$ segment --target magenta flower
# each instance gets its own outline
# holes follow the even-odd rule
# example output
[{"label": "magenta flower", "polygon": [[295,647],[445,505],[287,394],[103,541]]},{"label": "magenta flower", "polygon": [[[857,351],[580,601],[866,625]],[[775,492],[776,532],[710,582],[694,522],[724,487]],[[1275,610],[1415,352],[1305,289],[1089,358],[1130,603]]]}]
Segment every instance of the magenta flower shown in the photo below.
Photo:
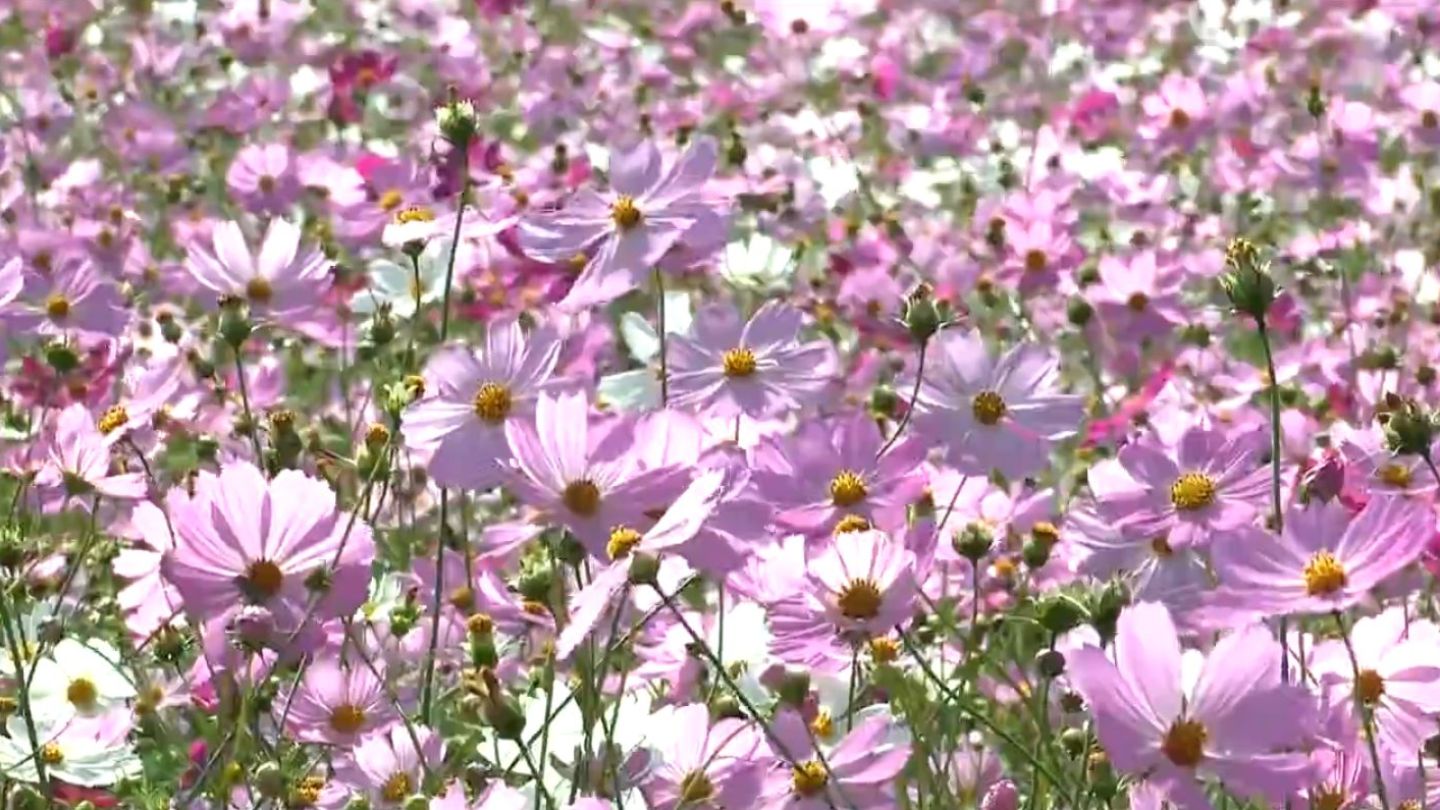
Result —
[{"label": "magenta flower", "polygon": [[583,272],[560,305],[573,311],[611,300],[645,283],[657,262],[672,248],[682,243],[715,244],[722,242],[727,223],[724,208],[705,195],[704,186],[714,172],[718,147],[712,138],[697,137],[682,155],[666,166],[654,144],[647,141],[630,150],[612,152],[610,164],[611,192],[605,195],[587,191],[576,195],[561,210],[529,216],[520,222],[520,249],[537,260],[555,263],[585,261]]},{"label": "magenta flower", "polygon": [[299,193],[300,187],[295,161],[289,148],[282,143],[247,145],[237,153],[226,175],[227,187],[231,195],[251,212],[276,214],[284,211],[292,205]]},{"label": "magenta flower", "polygon": [[270,482],[251,463],[231,462],[217,474],[200,473],[192,500],[168,503],[176,544],[161,566],[166,577],[182,595],[187,613],[202,622],[225,616],[246,605],[263,607],[273,614],[278,632],[296,632],[307,615],[316,621],[347,615],[356,610],[366,597],[374,546],[369,526],[359,520],[351,525],[337,509],[334,492],[322,481],[293,470],[282,471]]},{"label": "magenta flower", "polygon": [[1167,609],[1155,603],[1139,603],[1123,611],[1119,620],[1113,661],[1097,647],[1082,647],[1067,654],[1069,679],[1085,700],[1099,738],[1117,771],[1143,778],[1167,801],[1184,810],[1207,810],[1210,806],[1199,779],[1208,776],[1222,781],[1229,790],[1277,803],[1289,792],[1299,787],[1309,767],[1303,754],[1275,752],[1299,744],[1307,732],[1308,698],[1302,687],[1279,682],[1280,647],[1265,629],[1255,625],[1224,637],[1206,657],[1193,683],[1182,676],[1182,650]]},{"label": "magenta flower", "polygon": [[1430,622],[1407,617],[1402,609],[1396,606],[1378,615],[1359,619],[1351,629],[1350,636],[1359,670],[1358,679],[1342,640],[1328,641],[1316,648],[1310,670],[1329,691],[1337,707],[1349,712],[1356,723],[1364,721],[1355,716],[1356,698],[1373,713],[1380,741],[1397,761],[1409,763],[1435,730],[1434,718],[1440,710],[1440,664],[1436,664],[1436,652],[1440,647],[1440,629]]},{"label": "magenta flower", "polygon": [[111,473],[111,445],[99,428],[95,419],[83,404],[75,403],[59,414],[48,454],[48,460],[36,476],[35,482],[38,486],[60,488],[66,496],[79,498],[81,504],[87,505],[92,495],[118,499],[133,499],[145,497],[147,484],[143,473]]},{"label": "magenta flower", "polygon": [[829,539],[807,560],[806,573],[811,592],[823,605],[833,625],[843,632],[853,632],[866,638],[885,633],[911,616],[917,592],[915,555],[900,541],[883,532],[869,530],[840,533]]},{"label": "magenta flower", "polygon": [[1157,442],[1144,440],[1127,444],[1118,455],[1120,465],[1139,487],[1139,492],[1128,492],[1100,499],[1099,513],[1108,519],[1125,519],[1136,532],[1163,538],[1174,549],[1204,546],[1216,532],[1233,530],[1250,525],[1267,498],[1270,472],[1262,460],[1269,446],[1262,427],[1229,435],[1219,430],[1194,425],[1182,435],[1173,451],[1160,448]]},{"label": "magenta flower", "polygon": [[790,305],[767,301],[744,325],[732,304],[709,305],[695,315],[691,335],[675,337],[669,348],[670,402],[676,406],[697,408],[724,419],[741,414],[754,417],[767,417],[800,407],[812,399],[827,381],[831,363],[831,348],[822,341],[800,343],[801,313]]},{"label": "magenta flower", "polygon": [[552,330],[543,327],[527,335],[514,317],[497,320],[487,329],[484,346],[479,352],[456,346],[440,350],[430,359],[425,372],[427,395],[410,406],[404,414],[403,425],[406,446],[413,451],[431,454],[428,471],[440,485],[485,490],[499,483],[512,457],[505,432],[507,424],[518,419],[527,419],[533,411],[535,398],[555,369],[562,345]]},{"label": "magenta flower", "polygon": [[185,266],[200,284],[218,296],[233,297],[248,301],[252,308],[263,310],[279,319],[288,314],[297,314],[318,305],[329,284],[330,263],[317,248],[301,246],[301,229],[284,218],[271,219],[258,254],[252,255],[238,223],[227,221],[215,225],[212,238],[213,251],[194,242],[189,245]]},{"label": "magenta flower", "polygon": [[1248,527],[1212,546],[1212,560],[1222,587],[1213,595],[1216,608],[1274,615],[1292,613],[1326,613],[1347,608],[1363,600],[1372,589],[1418,559],[1435,532],[1435,518],[1428,504],[1400,497],[1376,497],[1352,519],[1347,509],[1337,502],[1311,504],[1308,508],[1293,508],[1286,514],[1284,531],[1280,539],[1258,529]]},{"label": "magenta flower", "polygon": [[826,535],[846,515],[860,515],[872,525],[888,532],[904,529],[908,506],[920,497],[925,481],[917,472],[926,449],[920,441],[901,440],[882,457],[876,457],[884,442],[873,419],[860,412],[852,417],[827,423],[805,421],[794,435],[765,441],[755,452],[753,483],[778,510],[777,521],[788,529]]},{"label": "magenta flower", "polygon": [[[997,359],[990,356],[979,332],[945,331],[932,340],[925,372],[916,403],[914,427],[919,436],[945,447],[950,464],[964,474],[987,475],[994,469],[1014,480],[1032,475],[1048,467],[1052,443],[1075,434],[1084,415],[1082,397],[1056,392],[1057,360],[1043,347],[1030,344],[1015,345]],[[897,383],[901,390],[909,390],[914,377]]]},{"label": "magenta flower", "polygon": [[660,810],[675,810],[682,807],[709,806],[740,808],[751,806],[759,794],[764,765],[761,757],[767,750],[760,735],[751,722],[737,719],[722,719],[712,725],[709,708],[703,702],[664,710],[650,718],[651,739],[656,742],[656,762],[641,787],[650,807]]},{"label": "magenta flower", "polygon": [[590,425],[590,407],[583,391],[559,395],[541,394],[536,404],[534,422],[512,420],[504,426],[514,459],[509,483],[523,502],[540,510],[548,519],[569,529],[591,554],[601,560],[611,559],[607,549],[613,534],[621,530],[634,531],[650,522],[646,514],[667,503],[683,481],[677,468],[646,469],[639,466],[633,454],[623,452],[628,446],[629,424]]},{"label": "magenta flower", "polygon": [[1131,341],[1159,338],[1169,334],[1175,327],[1189,321],[1180,294],[1180,275],[1177,268],[1161,267],[1153,250],[1143,250],[1125,258],[1106,256],[1098,263],[1100,283],[1089,287],[1090,299],[1108,332],[1118,340]]},{"label": "magenta flower", "polygon": [[273,704],[276,717],[298,741],[349,746],[369,734],[383,732],[399,719],[386,693],[383,681],[364,664],[342,665],[338,658],[328,655],[309,664],[293,694],[280,695]]},{"label": "magenta flower", "polygon": [[357,52],[341,54],[328,68],[331,85],[331,95],[328,113],[332,120],[341,123],[358,123],[362,117],[362,106],[369,91],[390,79],[394,74],[397,64],[396,56],[386,57],[375,51],[365,50]]},{"label": "magenta flower", "polygon": [[786,709],[776,716],[772,726],[786,760],[786,766],[773,770],[765,785],[764,795],[756,806],[765,810],[820,810],[831,807],[843,807],[863,810],[896,807],[895,781],[911,755],[908,736],[887,712],[881,711],[865,716],[870,710],[862,710],[853,727],[836,745],[825,752],[825,765],[818,757],[804,719],[793,710]]}]

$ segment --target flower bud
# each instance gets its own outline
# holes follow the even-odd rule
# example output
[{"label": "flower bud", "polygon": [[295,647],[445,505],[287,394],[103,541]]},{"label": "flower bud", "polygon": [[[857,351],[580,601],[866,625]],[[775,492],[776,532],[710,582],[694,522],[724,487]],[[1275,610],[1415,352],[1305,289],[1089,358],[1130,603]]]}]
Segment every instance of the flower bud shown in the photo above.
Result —
[{"label": "flower bud", "polygon": [[253,330],[249,315],[242,300],[235,297],[227,297],[221,301],[219,333],[225,343],[237,351],[248,339]]},{"label": "flower bud", "polygon": [[631,553],[628,577],[628,582],[633,585],[656,585],[658,581],[659,561],[657,557],[653,555],[637,551]]},{"label": "flower bud", "polygon": [[1078,756],[1086,750],[1088,743],[1088,735],[1080,728],[1070,728],[1061,733],[1060,740],[1061,744],[1065,751],[1072,756]]},{"label": "flower bud", "polygon": [[266,761],[257,767],[252,776],[252,782],[258,794],[268,798],[276,798],[284,795],[287,787],[284,773],[276,762]]},{"label": "flower bud", "polygon": [[67,345],[60,343],[51,343],[44,350],[45,363],[60,374],[67,374],[77,368],[80,363],[80,357],[74,349]]},{"label": "flower bud", "polygon": [[901,319],[913,338],[918,342],[923,344],[927,341],[949,321],[948,306],[943,302],[937,302],[933,296],[933,291],[928,284],[921,284],[907,296],[902,305]]},{"label": "flower bud", "polygon": [[980,804],[980,810],[1016,810],[1019,806],[1019,793],[1013,781],[1006,779],[1001,779],[988,788]]},{"label": "flower bud", "polygon": [[1044,599],[1039,606],[1039,622],[1047,630],[1057,636],[1077,627],[1085,621],[1086,613],[1083,607],[1072,598],[1064,596],[1052,596]]},{"label": "flower bud", "polygon": [[1092,318],[1094,313],[1093,306],[1083,297],[1075,296],[1068,301],[1066,312],[1069,323],[1078,327],[1082,327],[1088,324]]},{"label": "flower bud", "polygon": [[809,695],[811,684],[811,678],[809,672],[802,670],[790,670],[785,673],[778,686],[777,690],[781,703],[798,708],[805,703]]},{"label": "flower bud", "polygon": [[993,535],[989,527],[979,522],[972,522],[952,536],[952,547],[957,554],[973,563],[981,559],[989,552],[993,545]]},{"label": "flower bud", "polygon": [[1392,395],[1385,404],[1389,407],[1383,430],[1386,446],[1391,452],[1428,457],[1435,436],[1435,421],[1433,416],[1425,411],[1416,400],[1400,400]]},{"label": "flower bud", "polygon": [[1238,238],[1231,242],[1226,254],[1227,272],[1221,276],[1221,285],[1235,311],[1249,315],[1262,324],[1278,293],[1270,275],[1268,262],[1263,262],[1255,245],[1247,240]]},{"label": "flower bud", "polygon": [[1047,679],[1054,679],[1064,673],[1066,665],[1065,655],[1056,650],[1048,649],[1039,653],[1036,657],[1036,668],[1040,675]]},{"label": "flower bud", "polygon": [[1051,546],[1033,539],[1025,542],[1021,551],[1022,560],[1027,567],[1033,570],[1040,568],[1047,564],[1051,556]]},{"label": "flower bud", "polygon": [[438,128],[443,138],[459,149],[466,149],[479,132],[478,114],[472,102],[459,100],[452,91],[451,101],[436,110],[435,115]]}]

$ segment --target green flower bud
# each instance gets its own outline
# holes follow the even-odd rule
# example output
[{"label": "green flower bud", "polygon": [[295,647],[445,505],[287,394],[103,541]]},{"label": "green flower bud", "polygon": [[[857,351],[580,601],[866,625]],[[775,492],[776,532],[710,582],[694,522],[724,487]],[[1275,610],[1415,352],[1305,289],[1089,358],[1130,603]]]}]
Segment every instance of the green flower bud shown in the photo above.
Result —
[{"label": "green flower bud", "polygon": [[1088,736],[1082,729],[1070,728],[1061,733],[1060,739],[1061,745],[1070,756],[1078,756],[1086,750],[1088,742]]},{"label": "green flower bud", "polygon": [[1066,660],[1063,654],[1056,650],[1047,650],[1039,653],[1036,658],[1036,664],[1037,672],[1046,679],[1054,679],[1065,672]]},{"label": "green flower bud", "polygon": [[1231,242],[1226,254],[1227,271],[1221,278],[1221,285],[1235,311],[1249,315],[1262,324],[1278,293],[1269,271],[1269,264],[1261,260],[1258,249],[1247,240],[1237,238]]},{"label": "green flower bud", "polygon": [[1081,625],[1087,619],[1084,607],[1071,598],[1061,596],[1047,597],[1039,606],[1039,623],[1054,635],[1063,634]]},{"label": "green flower bud", "polygon": [[987,525],[977,522],[972,522],[952,536],[952,547],[957,554],[973,563],[983,558],[991,550],[994,541],[992,532]]},{"label": "green flower bud", "polygon": [[234,297],[227,297],[221,301],[219,333],[224,342],[233,349],[238,350],[247,341],[253,330],[248,311],[241,299]]},{"label": "green flower bud", "polygon": [[1093,306],[1084,298],[1076,296],[1070,299],[1067,304],[1067,320],[1072,324],[1078,327],[1083,327],[1092,319],[1094,312]]}]

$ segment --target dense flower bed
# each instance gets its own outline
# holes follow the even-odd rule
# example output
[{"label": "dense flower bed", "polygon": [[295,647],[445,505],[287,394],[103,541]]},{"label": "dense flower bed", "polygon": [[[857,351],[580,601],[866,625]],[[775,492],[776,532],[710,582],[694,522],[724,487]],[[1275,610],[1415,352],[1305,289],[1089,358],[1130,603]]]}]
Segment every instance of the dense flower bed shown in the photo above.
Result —
[{"label": "dense flower bed", "polygon": [[0,657],[0,791],[8,807],[404,809],[1246,808],[1420,810],[1440,803],[1440,619],[1437,615],[1437,356],[1440,352],[1440,5],[1414,0],[681,0],[8,0],[0,16]]}]

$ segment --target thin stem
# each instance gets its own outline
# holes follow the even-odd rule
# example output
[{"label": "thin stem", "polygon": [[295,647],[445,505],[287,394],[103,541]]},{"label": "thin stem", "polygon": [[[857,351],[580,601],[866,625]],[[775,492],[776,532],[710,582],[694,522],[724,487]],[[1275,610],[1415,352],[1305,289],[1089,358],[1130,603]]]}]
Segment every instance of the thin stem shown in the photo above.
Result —
[{"label": "thin stem", "polygon": [[446,549],[445,537],[448,523],[448,490],[442,488],[440,502],[440,520],[434,572],[434,591],[431,607],[432,617],[428,647],[424,665],[424,673],[422,689],[422,719],[425,725],[430,726],[433,695],[433,684],[436,662],[441,615],[441,606],[444,589],[444,553]]},{"label": "thin stem", "polygon": [[[959,696],[936,676],[933,669],[920,653],[909,634],[897,627],[903,645],[909,654],[915,659],[923,674],[941,693],[943,697],[963,715],[980,725],[1021,753],[1032,766],[1055,786],[1058,791],[1063,791],[1065,786],[1053,772],[1041,762],[1036,755],[982,713],[973,710],[964,704]],[[1080,805],[1079,796],[1072,796],[1068,806],[1076,807]]]},{"label": "thin stem", "polygon": [[233,350],[238,388],[246,421],[246,426],[255,456],[255,463],[263,472],[265,468],[263,454],[259,439],[259,427],[254,417],[249,400],[245,377],[243,357],[239,346]]},{"label": "thin stem", "polygon": [[553,802],[544,786],[540,770],[537,766],[527,747],[521,747],[521,752],[526,763],[530,770],[535,781],[536,791],[536,807],[538,808],[543,800],[546,806],[550,806]]},{"label": "thin stem", "polygon": [[[22,678],[19,683],[18,705],[25,725],[36,767],[39,780],[47,798],[51,795],[52,789],[43,759],[39,754],[40,747],[29,695],[29,678]],[[9,650],[13,670],[18,677],[24,671],[24,657],[11,625],[8,596],[0,591],[0,627],[3,627],[6,644]]]},{"label": "thin stem", "polygon": [[[1258,329],[1264,354],[1269,382],[1269,395],[1271,430],[1271,475],[1272,511],[1274,530],[1277,536],[1283,534],[1283,512],[1281,498],[1281,434],[1279,388],[1268,329],[1264,318],[1259,318]],[[1279,640],[1282,648],[1281,665],[1282,683],[1289,683],[1290,668],[1288,646],[1288,626],[1287,617],[1282,616],[1279,623]]]},{"label": "thin stem", "polygon": [[855,702],[858,683],[858,676],[860,667],[859,660],[859,643],[852,643],[852,656],[845,713],[847,735],[853,728],[853,721],[855,710]]},{"label": "thin stem", "polygon": [[468,148],[461,147],[461,171],[463,179],[459,195],[455,224],[451,239],[451,248],[448,260],[442,298],[442,317],[440,333],[440,340],[443,344],[448,337],[450,317],[450,302],[453,283],[453,278],[464,211],[468,201],[471,182],[469,170]]},{"label": "thin stem", "polygon": [[1340,631],[1341,638],[1352,666],[1352,687],[1356,707],[1361,716],[1372,766],[1376,793],[1384,810],[1391,810],[1388,799],[1375,736],[1373,716],[1369,708],[1365,706],[1360,691],[1361,670],[1349,634],[1343,615],[1340,611],[1336,610],[1332,614]]},{"label": "thin stem", "polygon": [[661,390],[661,400],[662,408],[668,407],[668,374],[666,314],[665,309],[666,305],[662,271],[657,267],[654,274],[657,297],[657,329],[659,345],[659,358],[660,366],[659,375]]},{"label": "thin stem", "polygon": [[[789,760],[788,749],[764,720],[764,716],[741,689],[703,638],[693,627],[675,603],[673,596],[666,594],[658,586],[652,585],[664,604],[691,638],[700,653],[714,672],[718,674],[754,722],[759,726],[778,754]],[[823,752],[817,747],[815,751],[817,758],[828,773],[833,773],[826,761]],[[825,797],[828,806],[833,810],[837,810],[827,791]]]},{"label": "thin stem", "polygon": [[917,371],[915,380],[905,413],[895,431],[877,453],[877,458],[883,457],[888,450],[895,444],[903,433],[912,417],[922,382],[928,345],[928,339],[920,344],[917,366]]}]

